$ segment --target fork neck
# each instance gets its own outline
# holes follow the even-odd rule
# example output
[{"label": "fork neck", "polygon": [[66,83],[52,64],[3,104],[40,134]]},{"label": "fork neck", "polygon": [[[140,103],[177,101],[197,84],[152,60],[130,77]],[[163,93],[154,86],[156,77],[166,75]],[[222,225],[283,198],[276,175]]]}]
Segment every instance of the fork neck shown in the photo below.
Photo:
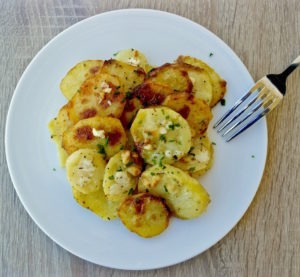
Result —
[{"label": "fork neck", "polygon": [[286,68],[283,72],[279,74],[282,79],[286,80],[289,75],[300,65],[300,54],[290,65],[290,66]]}]

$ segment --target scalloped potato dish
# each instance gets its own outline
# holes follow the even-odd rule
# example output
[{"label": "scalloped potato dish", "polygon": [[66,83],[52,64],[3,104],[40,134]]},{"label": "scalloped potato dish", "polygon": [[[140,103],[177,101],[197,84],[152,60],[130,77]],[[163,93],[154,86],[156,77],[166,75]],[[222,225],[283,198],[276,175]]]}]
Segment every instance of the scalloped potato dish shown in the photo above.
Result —
[{"label": "scalloped potato dish", "polygon": [[155,67],[149,64],[145,55],[136,49],[126,49],[114,54],[113,58],[106,60],[82,60],[66,73],[60,84],[61,93],[66,97],[66,103],[48,125],[52,140],[56,143],[60,165],[66,169],[66,177],[72,189],[73,197],[77,203],[107,221],[119,218],[127,229],[142,237],[147,238],[159,235],[168,227],[171,216],[186,220],[199,217],[205,212],[211,200],[207,190],[199,181],[199,177],[205,174],[213,165],[213,147],[207,133],[207,129],[212,118],[212,108],[223,98],[226,91],[226,83],[215,70],[203,61],[191,56],[179,56],[174,62]]}]

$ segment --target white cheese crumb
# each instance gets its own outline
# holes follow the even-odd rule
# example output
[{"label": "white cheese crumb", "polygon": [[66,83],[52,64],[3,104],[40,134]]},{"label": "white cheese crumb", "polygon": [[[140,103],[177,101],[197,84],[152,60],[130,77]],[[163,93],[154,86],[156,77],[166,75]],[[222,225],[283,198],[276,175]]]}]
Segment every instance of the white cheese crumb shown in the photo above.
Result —
[{"label": "white cheese crumb", "polygon": [[167,132],[167,130],[163,127],[162,126],[159,130],[160,134],[166,134]]},{"label": "white cheese crumb", "polygon": [[104,139],[105,137],[105,131],[103,130],[98,130],[94,128],[93,127],[92,132],[95,137],[98,137]]},{"label": "white cheese crumb", "polygon": [[146,150],[151,150],[152,149],[152,145],[151,144],[147,144],[142,147]]},{"label": "white cheese crumb", "polygon": [[110,107],[112,104],[112,103],[109,99],[107,102]]},{"label": "white cheese crumb", "polygon": [[125,164],[129,163],[130,159],[130,152],[131,151],[128,150],[124,151],[121,155],[122,163]]},{"label": "white cheese crumb", "polygon": [[201,151],[195,155],[195,159],[200,162],[207,162],[209,159],[209,152],[207,151]]},{"label": "white cheese crumb", "polygon": [[136,59],[132,57],[130,58],[129,58],[127,62],[132,65],[135,66],[139,65],[140,64],[140,60]]},{"label": "white cheese crumb", "polygon": [[88,183],[92,177],[95,170],[95,168],[91,160],[87,160],[83,159],[78,165],[78,169],[80,170],[80,176],[77,180],[77,185],[81,186],[82,187],[86,185],[86,183]]},{"label": "white cheese crumb", "polygon": [[109,87],[109,84],[104,81],[100,84],[100,86],[101,90],[106,93],[110,93],[112,89],[112,88]]},{"label": "white cheese crumb", "polygon": [[176,150],[174,151],[174,155],[179,156],[180,156],[184,153],[182,151]]},{"label": "white cheese crumb", "polygon": [[172,156],[172,152],[169,150],[167,150],[165,151],[165,155],[167,158],[171,158]]}]

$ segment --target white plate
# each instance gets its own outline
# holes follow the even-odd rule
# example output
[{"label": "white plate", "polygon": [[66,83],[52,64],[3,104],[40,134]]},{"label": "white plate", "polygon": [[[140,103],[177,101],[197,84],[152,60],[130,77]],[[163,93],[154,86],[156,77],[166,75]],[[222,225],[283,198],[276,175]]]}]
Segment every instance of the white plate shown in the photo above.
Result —
[{"label": "white plate", "polygon": [[70,187],[66,180],[65,171],[59,167],[55,145],[50,139],[47,127],[48,122],[66,101],[59,91],[59,83],[67,71],[80,60],[89,59],[107,59],[120,49],[135,48],[145,53],[151,63],[159,65],[163,63],[172,61],[180,54],[187,54],[206,60],[228,83],[225,108],[219,105],[214,109],[215,119],[254,83],[246,68],[230,48],[213,34],[201,26],[186,19],[172,14],[158,11],[137,9],[107,12],[84,20],[64,31],[46,45],[32,61],[25,71],[16,88],[8,113],[5,142],[8,165],[12,180],[19,197],[25,208],[36,223],[46,234],[61,246],[81,258],[103,266],[122,269],[151,269],[163,267],[181,262],[201,253],[216,243],[235,226],[249,206],[258,188],[264,169],[267,147],[267,134],[266,123],[264,119],[232,142],[226,144],[213,130],[209,130],[212,141],[216,142],[214,167],[200,180],[211,195],[212,201],[204,215],[194,220],[187,221],[172,219],[168,228],[163,234],[151,239],[143,239],[128,231],[119,221],[105,222],[92,213],[78,205],[73,199]]}]

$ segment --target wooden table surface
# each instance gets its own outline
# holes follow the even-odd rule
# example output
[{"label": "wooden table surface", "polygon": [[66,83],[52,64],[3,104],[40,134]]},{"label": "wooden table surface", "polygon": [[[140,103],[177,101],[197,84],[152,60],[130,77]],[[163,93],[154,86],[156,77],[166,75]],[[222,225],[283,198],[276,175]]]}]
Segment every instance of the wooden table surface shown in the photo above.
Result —
[{"label": "wooden table surface", "polygon": [[223,239],[204,253],[180,264],[166,268],[147,271],[125,271],[106,268],[85,261],[71,254],[56,244],[40,230],[27,213],[18,198],[9,175],[5,156],[4,139],[6,115],[15,86],[26,67],[39,50],[51,39],[60,32],[73,24],[90,16],[110,10],[125,8],[149,8],[167,11],[186,17],[206,27],[226,42],[237,54],[246,65],[255,80],[268,73],[281,71],[300,52],[300,0],[198,0],[177,0],[173,1],[153,0],[120,0],[116,1],[68,0],[27,0],[0,0],[0,134],[0,243],[1,247],[0,276],[300,276],[300,113],[300,69],[288,79],[287,94],[282,104],[267,118],[269,143],[266,168],[260,187],[249,209],[234,229]]}]

